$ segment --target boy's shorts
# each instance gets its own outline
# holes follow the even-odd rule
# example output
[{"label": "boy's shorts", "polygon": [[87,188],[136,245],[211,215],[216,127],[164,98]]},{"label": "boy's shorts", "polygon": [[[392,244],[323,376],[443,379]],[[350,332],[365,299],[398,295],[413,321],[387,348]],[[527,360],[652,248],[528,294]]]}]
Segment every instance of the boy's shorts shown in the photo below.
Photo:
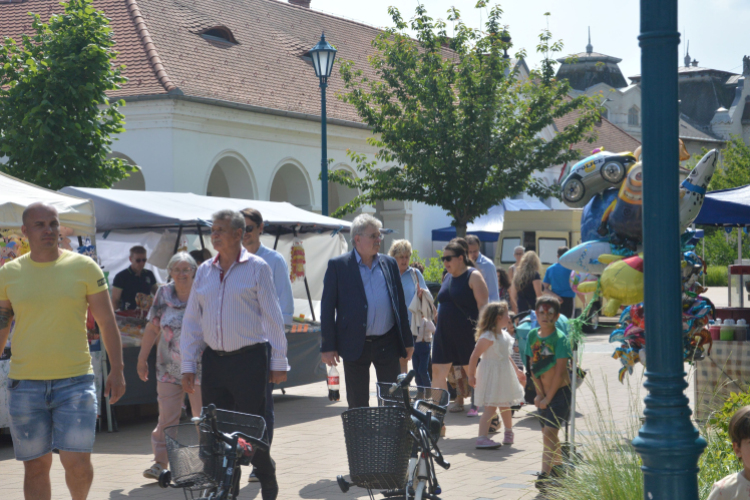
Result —
[{"label": "boy's shorts", "polygon": [[92,453],[93,448],[97,414],[96,403],[97,399],[93,373],[81,376],[56,380],[18,380],[8,379],[7,386],[9,394],[9,411],[11,419],[11,432],[16,460],[23,461],[32,460],[48,454],[54,449],[63,451]]},{"label": "boy's shorts", "polygon": [[546,408],[538,411],[542,427],[549,427],[559,429],[570,418],[571,402],[571,389],[569,385],[560,388],[556,391],[555,395]]}]

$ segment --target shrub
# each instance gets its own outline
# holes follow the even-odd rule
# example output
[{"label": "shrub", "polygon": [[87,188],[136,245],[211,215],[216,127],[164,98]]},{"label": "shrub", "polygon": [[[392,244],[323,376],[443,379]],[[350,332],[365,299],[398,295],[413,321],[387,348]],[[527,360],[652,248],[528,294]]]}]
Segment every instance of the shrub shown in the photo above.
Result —
[{"label": "shrub", "polygon": [[728,282],[727,267],[723,266],[708,266],[707,270],[706,281],[706,286],[719,287],[724,287],[728,286]]},{"label": "shrub", "polygon": [[443,271],[444,267],[440,258],[443,252],[440,250],[437,251],[437,257],[432,257],[428,259],[424,259],[420,258],[417,250],[413,250],[411,258],[411,262],[418,262],[425,266],[425,271],[423,274],[425,280],[429,282],[442,283]]}]

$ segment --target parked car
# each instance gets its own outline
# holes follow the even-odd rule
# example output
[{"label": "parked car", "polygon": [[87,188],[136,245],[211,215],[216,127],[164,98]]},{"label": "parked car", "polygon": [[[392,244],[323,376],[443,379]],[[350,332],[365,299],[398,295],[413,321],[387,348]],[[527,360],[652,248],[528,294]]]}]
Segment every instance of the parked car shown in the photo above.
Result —
[{"label": "parked car", "polygon": [[617,187],[623,182],[630,167],[635,164],[637,160],[631,152],[623,153],[601,152],[588,157],[574,165],[562,183],[563,200],[566,205],[576,208],[583,207],[597,194],[611,187]]}]

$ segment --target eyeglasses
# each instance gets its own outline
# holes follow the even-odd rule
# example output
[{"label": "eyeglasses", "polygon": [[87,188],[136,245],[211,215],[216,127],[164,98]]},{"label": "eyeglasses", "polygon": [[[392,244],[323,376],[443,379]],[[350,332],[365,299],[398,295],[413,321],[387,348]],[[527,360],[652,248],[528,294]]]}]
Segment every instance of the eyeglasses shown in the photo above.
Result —
[{"label": "eyeglasses", "polygon": [[147,262],[147,259],[145,258],[137,258],[139,259],[134,259],[134,262],[139,263],[143,263]]},{"label": "eyeglasses", "polygon": [[443,255],[440,259],[444,262],[449,262],[454,258],[459,257],[455,255]]},{"label": "eyeglasses", "polygon": [[376,240],[380,241],[384,240],[384,235],[378,232],[379,233],[375,233],[367,235],[362,235],[365,237],[372,240]]},{"label": "eyeglasses", "polygon": [[258,226],[246,225],[245,229],[245,233],[249,233],[253,232],[256,228]]}]

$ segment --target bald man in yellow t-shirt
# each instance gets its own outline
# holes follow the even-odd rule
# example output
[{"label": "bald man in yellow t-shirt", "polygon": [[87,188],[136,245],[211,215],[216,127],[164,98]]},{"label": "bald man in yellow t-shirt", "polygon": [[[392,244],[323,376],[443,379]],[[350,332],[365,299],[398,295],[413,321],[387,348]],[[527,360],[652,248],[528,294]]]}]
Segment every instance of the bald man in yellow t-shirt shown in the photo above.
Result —
[{"label": "bald man in yellow t-shirt", "polygon": [[57,244],[60,236],[58,215],[56,208],[37,202],[24,210],[22,232],[29,240],[30,252],[0,267],[0,346],[5,346],[14,320],[8,388],[11,431],[16,459],[25,462],[24,493],[26,500],[49,500],[51,496],[50,471],[53,449],[59,450],[61,462],[66,472],[66,481],[73,500],[86,500],[93,478],[93,468],[90,457],[93,447],[97,413],[94,380],[87,340],[86,315],[89,306],[98,325],[112,367],[104,389],[113,404],[125,393],[121,341],[108,293],[106,280],[99,266],[88,257],[60,249]]}]

